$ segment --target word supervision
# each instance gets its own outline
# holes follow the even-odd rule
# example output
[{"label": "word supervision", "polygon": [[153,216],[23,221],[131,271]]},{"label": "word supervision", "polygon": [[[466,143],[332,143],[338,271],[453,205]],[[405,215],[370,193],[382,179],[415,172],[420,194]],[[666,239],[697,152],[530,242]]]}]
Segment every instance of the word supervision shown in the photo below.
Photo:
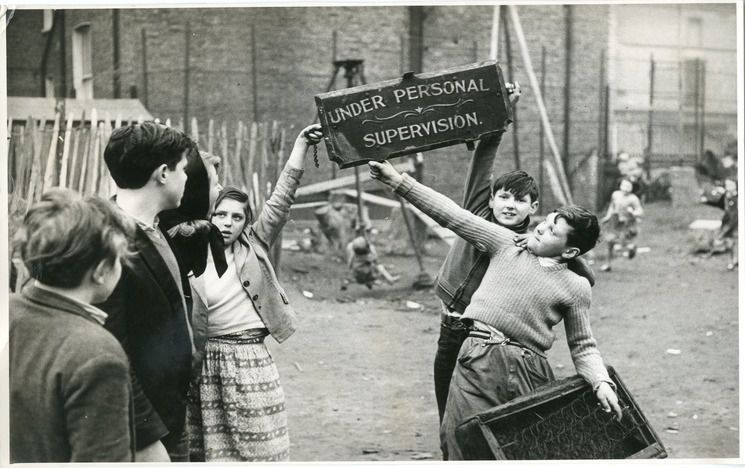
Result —
[{"label": "word supervision", "polygon": [[[427,97],[435,97],[474,92],[486,92],[491,90],[485,84],[483,79],[463,79],[414,85],[398,89],[394,89],[391,98],[398,104],[409,101],[413,101]],[[383,95],[377,94],[335,109],[328,113],[330,123],[337,124],[347,120],[378,109],[388,107]]]},{"label": "word supervision", "polygon": [[383,146],[395,141],[403,141],[415,138],[427,137],[456,129],[461,129],[479,125],[479,120],[475,111],[464,115],[456,115],[420,123],[413,123],[405,126],[401,126],[372,133],[368,133],[363,136],[365,147],[370,148],[377,146]]}]

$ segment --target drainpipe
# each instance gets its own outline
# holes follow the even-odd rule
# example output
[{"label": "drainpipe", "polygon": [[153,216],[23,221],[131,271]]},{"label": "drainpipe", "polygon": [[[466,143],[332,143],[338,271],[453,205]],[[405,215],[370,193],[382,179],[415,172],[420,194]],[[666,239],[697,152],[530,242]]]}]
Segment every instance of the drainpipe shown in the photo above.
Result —
[{"label": "drainpipe", "polygon": [[[571,122],[570,118],[571,94],[571,81],[573,45],[572,28],[573,30],[573,9],[571,5],[564,5],[565,15],[565,76],[564,99],[564,124],[563,159],[564,168],[568,175],[572,172],[569,165],[570,135]],[[572,188],[572,181],[570,176],[567,181],[571,191]]]},{"label": "drainpipe", "polygon": [[113,71],[113,98],[121,98],[121,87],[120,64],[120,57],[121,53],[120,44],[120,10],[114,9],[112,12],[112,39],[113,49],[112,53]]}]

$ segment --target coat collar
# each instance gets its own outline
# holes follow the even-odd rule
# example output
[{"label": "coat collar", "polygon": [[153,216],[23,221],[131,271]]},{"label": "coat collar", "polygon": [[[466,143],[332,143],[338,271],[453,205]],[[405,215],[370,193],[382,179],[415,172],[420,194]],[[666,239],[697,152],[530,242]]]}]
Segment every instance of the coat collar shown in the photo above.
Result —
[{"label": "coat collar", "polygon": [[105,321],[106,314],[93,306],[89,306],[96,309],[101,315],[92,313],[92,311],[87,310],[87,305],[75,300],[42,287],[37,286],[33,280],[23,288],[21,292],[22,296],[34,303],[45,306],[54,308],[61,311],[77,315],[96,323],[103,325],[102,319]]}]

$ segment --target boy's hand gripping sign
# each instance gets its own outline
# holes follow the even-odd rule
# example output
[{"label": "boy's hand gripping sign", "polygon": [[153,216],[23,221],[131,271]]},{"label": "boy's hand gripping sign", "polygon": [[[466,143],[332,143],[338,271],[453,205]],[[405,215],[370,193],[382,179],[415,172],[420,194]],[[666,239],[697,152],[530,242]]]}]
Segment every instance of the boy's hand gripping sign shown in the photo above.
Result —
[{"label": "boy's hand gripping sign", "polygon": [[330,159],[343,168],[360,165],[372,160],[380,160],[476,140],[487,134],[505,130],[512,117],[508,95],[500,68],[495,61],[487,61],[449,69],[437,73],[405,74],[402,78],[316,95],[315,99]]}]

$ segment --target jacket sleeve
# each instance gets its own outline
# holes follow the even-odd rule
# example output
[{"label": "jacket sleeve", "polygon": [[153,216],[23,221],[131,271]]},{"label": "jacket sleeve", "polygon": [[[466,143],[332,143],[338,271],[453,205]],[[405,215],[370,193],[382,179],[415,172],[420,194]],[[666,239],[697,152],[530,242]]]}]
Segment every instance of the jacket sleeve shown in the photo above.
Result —
[{"label": "jacket sleeve", "polygon": [[[142,389],[136,374],[130,365],[130,376],[134,405],[136,440],[136,446],[137,450],[144,448],[166,436],[169,432]],[[119,341],[127,354],[130,355],[130,345],[127,328],[127,306],[125,292],[128,272],[124,271],[118,285],[107,301],[97,306],[108,314],[105,326]]]},{"label": "jacket sleeve", "polygon": [[262,209],[256,220],[250,227],[253,231],[255,236],[267,248],[275,242],[288,219],[291,206],[294,202],[296,191],[303,173],[303,170],[292,168],[286,164],[278,179],[274,190],[270,198],[266,200]]},{"label": "jacket sleeve", "polygon": [[514,232],[497,224],[486,220],[460,207],[446,196],[417,182],[409,176],[404,174],[401,182],[394,191],[418,208],[442,226],[450,229],[479,250],[492,253],[500,249],[513,244]]},{"label": "jacket sleeve", "polygon": [[477,146],[470,164],[464,190],[464,196],[463,207],[471,211],[487,203],[491,195],[490,184],[493,164],[495,159],[498,148],[502,138],[503,132],[499,132],[485,137],[480,140]]},{"label": "jacket sleeve", "polygon": [[119,356],[99,349],[100,354],[77,369],[65,386],[64,392],[65,398],[64,404],[66,423],[69,433],[71,453],[71,462],[132,462],[134,454],[131,453],[130,416],[129,410],[130,400],[130,390],[127,360],[121,351]]}]

